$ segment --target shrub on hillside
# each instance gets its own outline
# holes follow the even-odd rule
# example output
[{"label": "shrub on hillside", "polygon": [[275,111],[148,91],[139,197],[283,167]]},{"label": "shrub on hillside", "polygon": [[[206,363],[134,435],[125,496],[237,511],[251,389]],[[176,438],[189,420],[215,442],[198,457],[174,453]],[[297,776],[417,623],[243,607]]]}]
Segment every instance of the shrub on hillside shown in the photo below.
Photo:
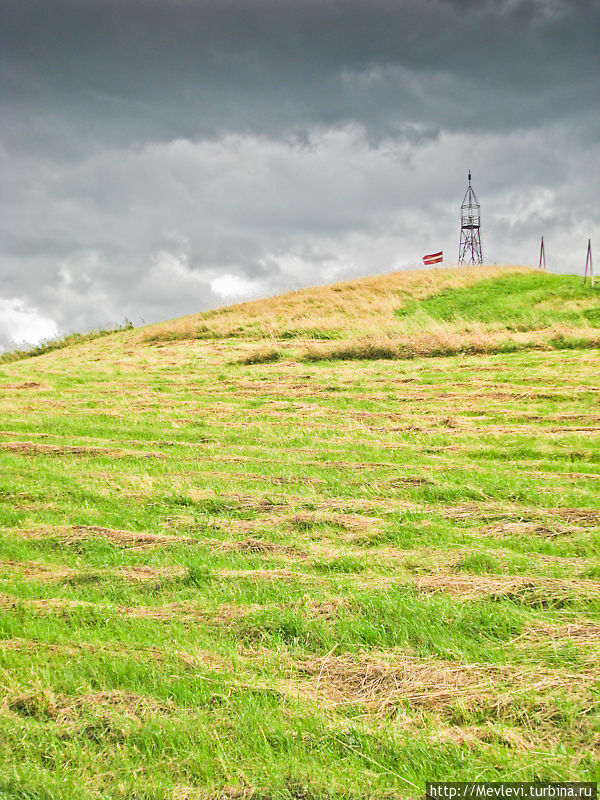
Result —
[{"label": "shrub on hillside", "polygon": [[269,348],[267,349],[261,349],[252,352],[240,359],[239,363],[246,365],[272,363],[280,360],[282,354],[280,350],[273,348]]}]

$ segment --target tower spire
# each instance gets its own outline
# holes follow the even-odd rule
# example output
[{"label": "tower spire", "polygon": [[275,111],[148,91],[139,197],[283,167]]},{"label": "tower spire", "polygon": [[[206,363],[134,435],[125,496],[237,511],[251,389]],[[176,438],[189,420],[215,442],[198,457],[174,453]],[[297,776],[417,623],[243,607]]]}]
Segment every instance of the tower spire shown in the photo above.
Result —
[{"label": "tower spire", "polygon": [[461,207],[461,229],[458,264],[481,265],[483,262],[480,233],[480,206],[471,185],[471,172],[469,168],[468,177],[468,186]]}]

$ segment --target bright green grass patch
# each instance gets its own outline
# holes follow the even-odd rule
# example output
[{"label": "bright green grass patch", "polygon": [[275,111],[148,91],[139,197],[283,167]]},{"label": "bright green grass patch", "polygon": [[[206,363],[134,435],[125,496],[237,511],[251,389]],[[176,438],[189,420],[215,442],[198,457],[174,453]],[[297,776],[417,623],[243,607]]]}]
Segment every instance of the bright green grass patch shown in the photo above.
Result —
[{"label": "bright green grass patch", "polygon": [[580,278],[543,273],[508,274],[495,279],[480,281],[472,286],[446,290],[421,301],[412,301],[395,311],[400,318],[408,317],[418,312],[426,314],[436,320],[449,323],[461,319],[491,324],[503,324],[508,330],[523,331],[546,328],[557,324],[600,327],[600,294],[598,290],[584,285]]},{"label": "bright green grass patch", "polygon": [[320,655],[327,653],[335,646],[337,652],[357,652],[366,648],[407,647],[418,655],[471,660],[490,659],[498,646],[520,632],[530,613],[509,602],[482,601],[466,604],[444,595],[421,596],[410,585],[392,588],[386,592],[363,592],[355,595],[347,610],[342,609],[333,620],[326,621],[300,611],[280,609],[266,609],[251,615],[241,623],[241,635],[249,641],[261,641],[304,650]]}]

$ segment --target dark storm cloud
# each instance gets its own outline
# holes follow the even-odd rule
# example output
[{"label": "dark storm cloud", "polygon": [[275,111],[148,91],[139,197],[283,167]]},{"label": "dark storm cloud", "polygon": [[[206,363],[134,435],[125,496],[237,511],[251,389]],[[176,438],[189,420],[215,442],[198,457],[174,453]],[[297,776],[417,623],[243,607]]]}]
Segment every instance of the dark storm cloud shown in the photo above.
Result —
[{"label": "dark storm cloud", "polygon": [[[333,125],[357,119],[378,134],[409,118],[457,129],[501,129],[578,110],[597,101],[599,3],[573,0],[466,2],[462,0],[416,0],[412,2],[328,2],[277,0],[270,2],[134,2],[130,0],[62,2],[9,0],[4,6],[4,52],[12,101],[29,109],[32,101],[48,113],[48,129],[64,117],[74,123],[73,138],[86,133],[111,142],[150,137],[205,136],[232,129],[275,133],[316,123]],[[36,136],[23,118],[19,135]]]},{"label": "dark storm cloud", "polygon": [[416,263],[424,248],[442,246],[455,258],[457,209],[467,168],[473,167],[484,214],[484,250],[490,260],[532,261],[540,233],[547,234],[556,269],[573,268],[572,243],[596,233],[599,223],[594,193],[600,166],[598,110],[600,3],[595,0],[405,0],[395,2],[215,0],[6,0],[2,3],[0,168],[3,176],[0,265],[0,346],[32,332],[31,337],[129,319],[148,321],[187,313],[232,299]]}]

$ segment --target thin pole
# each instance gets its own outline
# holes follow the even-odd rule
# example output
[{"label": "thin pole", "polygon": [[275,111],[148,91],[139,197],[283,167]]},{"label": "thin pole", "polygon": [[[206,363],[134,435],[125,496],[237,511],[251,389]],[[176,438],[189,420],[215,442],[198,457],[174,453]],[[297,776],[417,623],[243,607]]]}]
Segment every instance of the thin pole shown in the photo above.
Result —
[{"label": "thin pole", "polygon": [[[544,271],[546,270],[546,261],[545,256],[544,239],[542,235],[541,239],[540,254],[538,270],[543,268]],[[542,266],[543,263],[543,267]]]},{"label": "thin pole", "polygon": [[588,270],[588,266],[590,272],[591,286],[593,289],[594,285],[594,277],[592,257],[591,243],[591,239],[589,239],[586,257],[585,271],[584,280],[584,286],[587,280]]}]

